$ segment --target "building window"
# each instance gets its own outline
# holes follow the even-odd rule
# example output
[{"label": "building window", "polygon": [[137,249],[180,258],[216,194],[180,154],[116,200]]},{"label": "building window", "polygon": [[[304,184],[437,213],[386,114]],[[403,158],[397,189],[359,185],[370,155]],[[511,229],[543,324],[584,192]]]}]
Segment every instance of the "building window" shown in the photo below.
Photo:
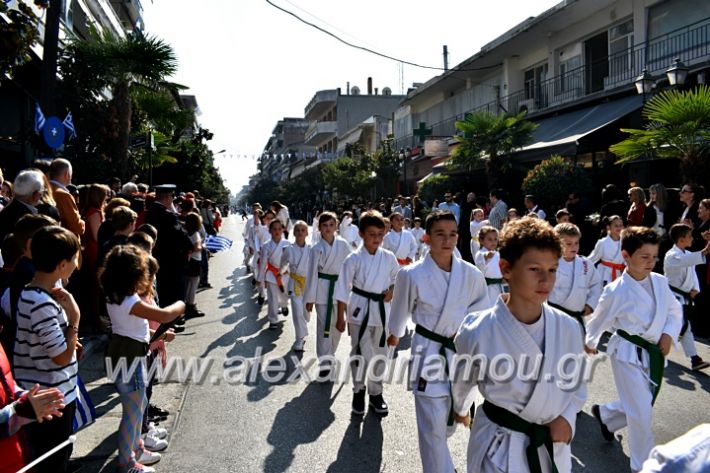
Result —
[{"label": "building window", "polygon": [[567,60],[560,63],[560,92],[567,92],[582,88],[583,84],[583,77],[581,67],[581,56],[578,55],[570,58]]},{"label": "building window", "polygon": [[526,100],[533,99],[538,107],[545,106],[544,102],[547,95],[543,89],[543,83],[547,77],[548,67],[547,63],[530,68],[524,72],[524,84],[525,98]]},{"label": "building window", "polygon": [[633,46],[633,19],[628,20],[609,29],[609,73],[610,77],[615,77],[622,76],[629,73],[634,66],[632,50]]},{"label": "building window", "polygon": [[648,39],[652,40],[674,31],[710,17],[710,3],[706,0],[669,0],[650,8],[648,18]]}]

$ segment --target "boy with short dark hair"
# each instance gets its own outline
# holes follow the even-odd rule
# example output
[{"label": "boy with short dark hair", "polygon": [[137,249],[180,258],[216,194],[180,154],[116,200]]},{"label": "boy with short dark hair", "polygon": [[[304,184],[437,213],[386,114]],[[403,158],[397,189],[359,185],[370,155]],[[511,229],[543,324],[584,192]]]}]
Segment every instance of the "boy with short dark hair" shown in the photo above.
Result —
[{"label": "boy with short dark hair", "polygon": [[[414,393],[420,453],[424,473],[451,473],[455,471],[446,439],[454,432],[453,403],[450,384],[441,365],[439,356],[443,356],[447,368],[453,359],[455,351],[453,339],[462,321],[468,313],[490,307],[484,276],[476,267],[454,255],[458,236],[456,217],[452,212],[435,210],[426,217],[426,230],[431,249],[427,256],[413,264],[401,269],[397,276],[390,317],[388,345],[395,348],[406,331],[407,323],[410,317],[417,325],[412,341],[411,353],[416,353],[419,361],[411,363],[410,388]],[[437,363],[440,370],[432,373],[429,369]]]},{"label": "boy with short dark hair", "polygon": [[680,332],[680,342],[686,355],[691,361],[691,368],[695,371],[709,367],[710,363],[704,360],[699,356],[695,347],[695,341],[688,315],[694,308],[694,301],[700,290],[700,283],[694,266],[705,263],[707,255],[710,251],[710,240],[701,251],[687,251],[693,244],[692,228],[686,224],[675,224],[670,228],[669,235],[674,245],[666,254],[664,258],[664,273],[668,280],[671,289],[683,308],[683,325]]},{"label": "boy with short dark hair", "polygon": [[587,325],[586,344],[585,350],[589,353],[597,353],[597,347],[604,332],[609,331],[613,333],[607,345],[607,353],[610,358],[619,400],[592,407],[592,412],[599,423],[604,438],[610,441],[614,439],[613,433],[628,425],[631,470],[639,471],[655,444],[652,429],[652,409],[662,381],[665,359],[678,336],[682,325],[682,308],[669,287],[667,278],[652,271],[656,262],[659,240],[658,234],[651,228],[631,226],[621,233],[621,252],[626,264],[623,274],[604,288],[600,300]]},{"label": "boy with short dark hair", "polygon": [[601,278],[592,262],[578,254],[581,232],[576,225],[569,223],[563,223],[553,227],[559,237],[562,245],[562,255],[559,261],[555,284],[547,303],[575,318],[584,327],[583,317],[592,313],[598,302],[602,289],[602,283]]},{"label": "boy with short dark hair", "polygon": [[[29,425],[26,430],[33,457],[37,458],[64,441],[72,434],[72,421],[75,413],[77,361],[81,348],[78,338],[80,315],[78,306],[70,293],[58,286],[60,280],[68,280],[76,267],[81,246],[77,236],[62,227],[50,226],[38,230],[32,238],[31,251],[35,274],[30,283],[22,290],[17,309],[17,342],[14,355],[16,381],[25,389],[31,389],[36,383],[43,387],[57,387],[62,393],[66,404],[62,416],[46,422]],[[40,472],[65,472],[72,449],[71,444],[43,461],[34,470]]]},{"label": "boy with short dark hair", "polygon": [[[561,252],[559,239],[549,224],[537,218],[525,217],[505,225],[500,238],[500,265],[503,276],[509,284],[510,293],[501,295],[490,309],[468,315],[462,324],[454,341],[457,354],[454,362],[453,395],[456,420],[467,425],[471,422],[469,412],[476,386],[485,400],[475,413],[468,452],[468,472],[513,471],[551,471],[550,462],[556,471],[570,473],[572,468],[570,444],[574,434],[576,418],[586,399],[586,383],[579,376],[569,380],[560,376],[560,369],[568,370],[572,361],[583,368],[585,361],[582,329],[576,321],[544,303],[554,286],[556,270]],[[514,372],[520,373],[529,362],[537,366],[533,377],[511,376],[501,377],[493,362],[502,356],[512,361]]]},{"label": "boy with short dark hair", "polygon": [[400,266],[405,266],[412,263],[415,258],[418,246],[414,235],[408,230],[404,228],[404,220],[402,214],[395,212],[390,215],[389,219],[392,227],[391,231],[386,234],[382,244],[383,248],[392,252],[395,256]]},{"label": "boy with short dark hair", "polygon": [[337,302],[337,321],[336,328],[342,333],[346,327],[346,310],[348,327],[351,338],[351,366],[353,373],[353,389],[352,414],[364,416],[366,387],[369,394],[369,404],[377,415],[384,416],[388,415],[388,407],[383,398],[382,380],[380,375],[384,369],[384,362],[374,366],[373,373],[378,379],[367,379],[368,367],[376,356],[383,357],[388,353],[385,343],[389,303],[392,298],[394,281],[400,267],[394,254],[381,247],[385,232],[384,220],[380,212],[368,211],[361,215],[359,223],[359,233],[364,243],[357,250],[345,259],[336,284],[335,295]]}]

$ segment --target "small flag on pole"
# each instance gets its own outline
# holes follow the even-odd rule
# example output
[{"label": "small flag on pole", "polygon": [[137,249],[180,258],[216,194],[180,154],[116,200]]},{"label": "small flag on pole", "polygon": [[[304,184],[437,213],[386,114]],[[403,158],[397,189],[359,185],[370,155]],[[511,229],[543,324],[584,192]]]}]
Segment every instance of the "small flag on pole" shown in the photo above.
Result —
[{"label": "small flag on pole", "polygon": [[71,112],[69,112],[63,122],[62,122],[64,126],[69,133],[69,140],[74,139],[77,137],[75,129]]},{"label": "small flag on pole", "polygon": [[45,124],[45,117],[39,105],[40,104],[36,104],[35,115],[35,133],[39,134],[43,128]]},{"label": "small flag on pole", "polygon": [[233,241],[225,237],[212,235],[208,235],[205,240],[204,246],[209,252],[214,253],[226,250],[231,248]]},{"label": "small flag on pole", "polygon": [[73,431],[75,432],[95,422],[97,417],[94,405],[84,385],[79,376],[77,376],[77,382],[76,391],[77,395],[76,402],[76,408],[73,423]]}]

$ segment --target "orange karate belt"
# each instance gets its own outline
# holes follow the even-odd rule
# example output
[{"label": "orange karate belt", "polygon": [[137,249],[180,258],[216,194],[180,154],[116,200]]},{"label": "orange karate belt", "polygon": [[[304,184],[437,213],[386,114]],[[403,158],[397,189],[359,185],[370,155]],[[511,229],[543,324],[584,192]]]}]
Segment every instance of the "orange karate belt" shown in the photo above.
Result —
[{"label": "orange karate belt", "polygon": [[273,274],[275,278],[280,291],[285,294],[285,289],[283,283],[283,282],[279,268],[273,265],[269,262],[267,260],[267,271],[271,272]]},{"label": "orange karate belt", "polygon": [[603,261],[600,261],[601,265],[608,267],[612,269],[612,281],[614,281],[618,276],[616,271],[623,272],[625,268],[625,265],[620,263],[614,263],[605,261],[601,260]]},{"label": "orange karate belt", "polygon": [[405,266],[409,264],[409,263],[408,259],[401,259],[397,258],[397,262],[398,262],[400,266]]}]

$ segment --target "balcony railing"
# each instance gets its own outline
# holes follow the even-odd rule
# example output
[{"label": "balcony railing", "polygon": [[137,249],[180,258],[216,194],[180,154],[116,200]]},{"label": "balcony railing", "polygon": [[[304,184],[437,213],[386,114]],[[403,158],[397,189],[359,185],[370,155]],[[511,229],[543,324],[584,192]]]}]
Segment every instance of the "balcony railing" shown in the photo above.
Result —
[{"label": "balcony railing", "polygon": [[[616,89],[633,87],[633,82],[642,72],[644,68],[655,77],[662,77],[677,57],[688,66],[707,61],[710,54],[710,18],[708,18],[615,54],[607,57],[595,63],[585,65],[533,85],[444,120],[430,125],[434,136],[452,136],[456,134],[455,122],[464,119],[465,114],[484,111],[495,114],[504,113],[518,113],[524,111],[532,115],[558,107],[589,96],[600,95]],[[415,144],[413,135],[397,137],[395,145],[399,148]]]},{"label": "balcony railing", "polygon": [[333,121],[312,122],[305,135],[305,144],[317,146],[328,139],[334,137],[337,132],[337,122]]}]

